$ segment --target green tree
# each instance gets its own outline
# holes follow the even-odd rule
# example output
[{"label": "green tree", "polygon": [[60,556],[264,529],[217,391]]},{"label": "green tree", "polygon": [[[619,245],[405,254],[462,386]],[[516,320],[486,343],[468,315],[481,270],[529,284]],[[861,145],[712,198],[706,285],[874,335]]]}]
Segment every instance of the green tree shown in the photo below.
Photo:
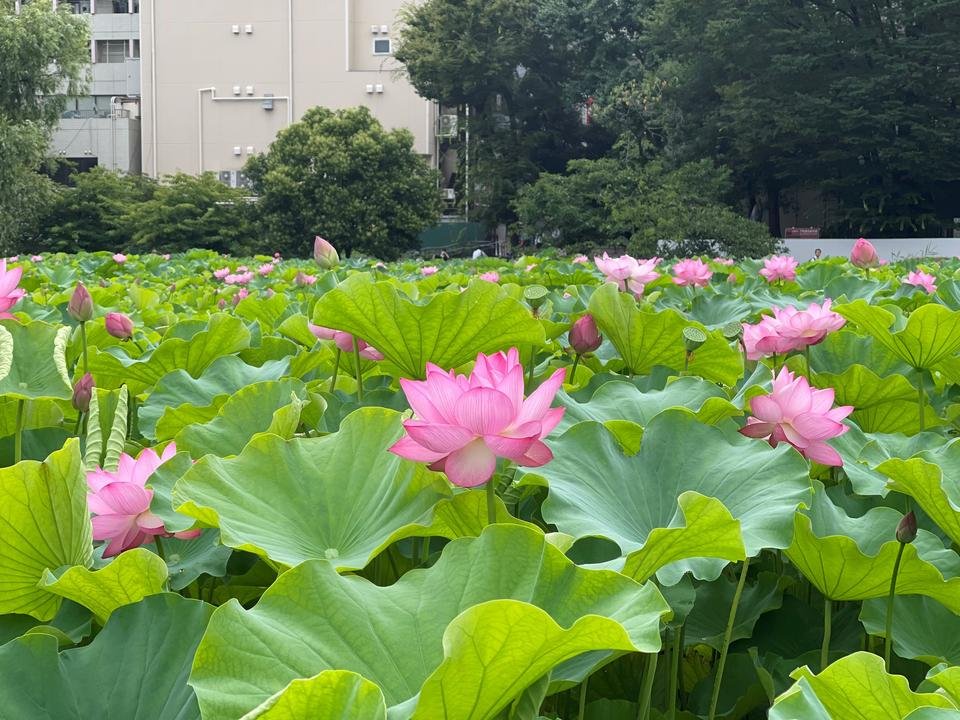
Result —
[{"label": "green tree", "polygon": [[413,135],[405,129],[386,131],[365,107],[334,111],[318,106],[308,111],[300,121],[281,131],[266,153],[250,159],[245,170],[258,197],[257,209],[266,233],[273,241],[276,249],[287,255],[304,255],[316,234],[322,235],[347,254],[355,250],[389,260],[418,247],[418,234],[439,219],[440,205],[436,174],[413,150]]},{"label": "green tree", "polygon": [[62,108],[65,94],[77,94],[89,59],[89,42],[87,25],[82,18],[70,14],[67,8],[55,13],[49,3],[36,2],[25,5],[19,13],[15,13],[13,0],[0,0],[0,150],[0,251],[5,253],[23,247],[35,239],[39,221],[45,207],[54,198],[51,181],[36,172],[44,160],[50,135]]}]

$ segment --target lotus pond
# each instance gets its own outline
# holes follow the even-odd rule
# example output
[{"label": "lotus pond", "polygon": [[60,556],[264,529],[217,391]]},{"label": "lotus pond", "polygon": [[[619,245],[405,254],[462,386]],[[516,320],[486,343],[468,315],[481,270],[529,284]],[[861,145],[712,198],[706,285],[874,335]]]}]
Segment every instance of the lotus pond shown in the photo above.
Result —
[{"label": "lotus pond", "polygon": [[785,257],[734,263],[726,259],[540,258],[391,264],[337,260],[318,244],[316,260],[230,259],[204,251],[170,256],[58,255],[8,261],[0,270],[0,672],[0,718],[14,720],[284,720],[479,720],[713,718],[957,720],[960,712],[960,261],[882,263],[860,242],[850,256],[802,264]]}]

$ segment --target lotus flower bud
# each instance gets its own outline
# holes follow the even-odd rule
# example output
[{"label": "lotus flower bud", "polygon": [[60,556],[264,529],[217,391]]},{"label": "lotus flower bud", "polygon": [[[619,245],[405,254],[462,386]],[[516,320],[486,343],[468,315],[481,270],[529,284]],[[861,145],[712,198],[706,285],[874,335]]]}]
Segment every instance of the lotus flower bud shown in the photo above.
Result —
[{"label": "lotus flower bud", "polygon": [[903,544],[909,544],[913,542],[917,535],[917,524],[916,517],[913,511],[909,511],[900,521],[896,529],[896,539]]},{"label": "lotus flower bud", "polygon": [[85,322],[91,320],[93,316],[93,301],[89,292],[82,283],[78,283],[68,303],[67,308],[68,313],[71,317],[80,322]]},{"label": "lotus flower bud", "polygon": [[689,326],[684,328],[682,332],[685,348],[688,353],[694,352],[702,346],[707,341],[708,337],[704,331],[694,326]]},{"label": "lotus flower bud", "polygon": [[314,258],[316,262],[322,269],[329,270],[337,267],[340,263],[340,259],[336,249],[331,243],[319,236],[316,236],[314,246]]},{"label": "lotus flower bud", "polygon": [[107,332],[112,336],[121,340],[128,340],[132,338],[133,334],[133,324],[129,317],[120,313],[108,313],[105,318],[106,328]]},{"label": "lotus flower bud", "polygon": [[85,413],[89,411],[89,407],[94,387],[94,379],[88,371],[74,386],[72,400],[73,407],[80,412]]},{"label": "lotus flower bud", "polygon": [[851,252],[850,259],[851,263],[860,268],[871,268],[879,266],[881,263],[875,248],[868,240],[860,237],[856,242]]},{"label": "lotus flower bud", "polygon": [[571,346],[578,355],[595,351],[602,344],[602,339],[592,315],[586,314],[573,323],[568,335]]}]

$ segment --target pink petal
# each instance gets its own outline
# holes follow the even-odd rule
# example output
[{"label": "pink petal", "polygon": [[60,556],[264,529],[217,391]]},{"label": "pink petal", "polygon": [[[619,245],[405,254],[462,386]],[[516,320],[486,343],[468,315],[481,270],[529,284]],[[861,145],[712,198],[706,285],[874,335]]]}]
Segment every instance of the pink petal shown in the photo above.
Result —
[{"label": "pink petal", "polygon": [[808,446],[803,452],[804,456],[809,459],[824,465],[841,467],[843,463],[842,459],[838,452],[824,442],[818,441]]},{"label": "pink petal", "polygon": [[389,451],[403,458],[416,462],[421,462],[434,463],[446,457],[446,453],[441,453],[430,450],[414,441],[411,437],[405,436],[399,440],[390,447]]},{"label": "pink petal", "polygon": [[136,519],[136,523],[140,530],[146,534],[153,535],[161,534],[165,533],[163,520],[147,510],[140,514]]},{"label": "pink petal", "polygon": [[491,388],[479,387],[470,390],[463,394],[456,405],[456,419],[459,424],[470,431],[475,435],[489,435],[497,434],[509,425],[514,420],[515,414],[513,403],[505,394]]},{"label": "pink petal", "polygon": [[123,537],[131,529],[137,530],[136,523],[136,517],[132,515],[108,514],[94,516],[91,520],[92,525],[93,539],[97,541],[107,540],[112,538]]},{"label": "pink petal", "polygon": [[202,533],[202,529],[193,529],[195,530],[190,530],[178,532],[173,534],[175,538],[183,540],[191,540],[200,537]]},{"label": "pink petal", "polygon": [[527,452],[523,460],[517,464],[527,467],[539,467],[548,463],[553,459],[553,454],[547,445],[540,441],[535,441]]},{"label": "pink petal", "polygon": [[429,381],[417,381],[401,378],[400,384],[408,403],[415,413],[417,417],[427,422],[450,423],[452,419],[444,416],[433,404],[430,391],[433,386]]},{"label": "pink petal", "polygon": [[541,430],[540,437],[541,439],[549,435],[564,416],[565,408],[561,407],[549,409],[544,415],[541,421]]},{"label": "pink petal", "polygon": [[114,510],[116,514],[136,516],[148,509],[152,498],[152,492],[132,483],[122,482],[116,482],[107,485],[100,490],[98,495],[101,500]]},{"label": "pink petal", "polygon": [[525,438],[521,437],[507,437],[500,435],[486,435],[483,439],[489,449],[498,457],[504,457],[518,463],[523,460],[525,455],[534,443],[539,441],[537,435]]},{"label": "pink petal", "polygon": [[564,380],[566,369],[562,368],[553,373],[550,378],[540,385],[524,402],[516,421],[518,424],[533,421],[542,422]]},{"label": "pink petal", "polygon": [[747,437],[758,438],[766,438],[772,434],[776,426],[773,423],[751,422],[752,417],[745,426],[738,431]]},{"label": "pink petal", "polygon": [[811,413],[805,413],[794,418],[791,422],[792,427],[805,438],[809,440],[823,440],[837,436],[843,432],[843,425],[823,415]]},{"label": "pink petal", "polygon": [[766,423],[779,423],[783,418],[783,414],[779,405],[775,399],[768,395],[761,395],[752,398],[750,403],[752,414],[759,420]]},{"label": "pink petal", "polygon": [[403,424],[410,438],[420,445],[436,453],[447,454],[463,447],[475,439],[477,434],[459,425],[452,425],[413,420],[403,422]]},{"label": "pink petal", "polygon": [[477,439],[461,449],[449,455],[444,464],[444,470],[451,482],[455,485],[462,487],[476,487],[488,481],[493,474],[496,466],[496,456],[491,452],[482,439]]}]

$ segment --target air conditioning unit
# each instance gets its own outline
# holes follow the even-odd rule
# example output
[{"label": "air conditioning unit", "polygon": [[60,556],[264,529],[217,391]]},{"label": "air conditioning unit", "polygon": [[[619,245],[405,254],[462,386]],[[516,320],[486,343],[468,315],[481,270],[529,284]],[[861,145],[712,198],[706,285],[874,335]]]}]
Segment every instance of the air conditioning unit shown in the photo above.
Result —
[{"label": "air conditioning unit", "polygon": [[378,34],[379,32],[379,26],[377,25],[371,25],[371,26],[370,30],[372,34]]},{"label": "air conditioning unit", "polygon": [[458,116],[454,114],[448,114],[444,115],[439,115],[438,122],[437,136],[440,138],[455,138],[458,134]]},{"label": "air conditioning unit", "polygon": [[372,84],[367,84],[366,87],[366,93],[371,95],[374,91],[374,85]]},{"label": "air conditioning unit", "polygon": [[443,199],[447,201],[451,201],[452,202],[456,200],[456,192],[455,188],[443,188]]}]

